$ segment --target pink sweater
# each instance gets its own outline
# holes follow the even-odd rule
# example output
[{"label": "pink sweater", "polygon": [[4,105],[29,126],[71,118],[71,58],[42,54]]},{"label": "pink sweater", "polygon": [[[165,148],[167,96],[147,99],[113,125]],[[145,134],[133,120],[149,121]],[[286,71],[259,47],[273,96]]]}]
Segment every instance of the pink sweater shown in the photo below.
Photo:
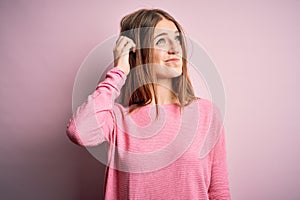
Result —
[{"label": "pink sweater", "polygon": [[213,199],[217,200],[230,199],[226,155],[225,136],[220,111],[211,101],[200,98],[184,108],[184,112],[180,115],[180,107],[175,104],[165,104],[159,106],[160,116],[155,122],[155,105],[144,106],[131,114],[126,116],[128,109],[113,101],[118,97],[126,79],[126,74],[116,66],[108,71],[105,80],[99,83],[96,89],[76,111],[71,118],[67,126],[67,136],[75,143],[81,146],[95,146],[105,141],[109,142],[108,159],[105,175],[105,183],[104,187],[105,199],[113,200],[120,199],[135,199],[144,200],[151,199],[156,200],[161,199],[196,200]]}]

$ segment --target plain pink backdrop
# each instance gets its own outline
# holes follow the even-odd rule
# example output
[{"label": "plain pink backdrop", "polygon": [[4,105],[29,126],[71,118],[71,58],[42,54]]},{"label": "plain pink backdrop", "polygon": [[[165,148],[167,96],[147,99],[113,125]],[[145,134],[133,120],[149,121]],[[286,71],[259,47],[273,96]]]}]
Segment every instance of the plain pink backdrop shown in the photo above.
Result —
[{"label": "plain pink backdrop", "polygon": [[202,45],[216,65],[222,77],[226,94],[226,111],[225,124],[228,158],[230,187],[233,199],[251,200],[256,199],[300,199],[299,184],[300,165],[299,156],[300,145],[299,106],[300,98],[297,77],[300,73],[299,63],[300,51],[300,2],[295,0],[283,1],[221,1],[143,1],[139,0],[123,1],[34,1],[2,1],[0,3],[0,42],[1,84],[0,125],[1,129],[0,152],[0,199],[101,199],[102,193],[104,166],[91,156],[87,150],[73,145],[66,136],[65,130],[72,111],[72,91],[76,73],[87,54],[98,44],[109,37],[118,33],[120,20],[124,15],[140,8],[160,8],[166,10],[180,22],[188,35]]}]

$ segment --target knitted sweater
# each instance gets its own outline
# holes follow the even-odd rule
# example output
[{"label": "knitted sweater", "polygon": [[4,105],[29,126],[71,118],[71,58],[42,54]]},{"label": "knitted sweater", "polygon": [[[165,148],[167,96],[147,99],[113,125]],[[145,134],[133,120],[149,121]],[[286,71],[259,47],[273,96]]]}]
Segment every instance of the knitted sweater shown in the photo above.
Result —
[{"label": "knitted sweater", "polygon": [[142,107],[130,114],[126,114],[129,108],[115,102],[126,79],[126,74],[117,66],[108,71],[104,81],[100,82],[93,93],[89,95],[86,101],[78,108],[69,121],[66,132],[71,141],[81,146],[96,146],[105,141],[109,143],[107,165],[105,173],[104,187],[105,199],[111,200],[122,199],[156,200],[161,199],[170,200],[193,200],[204,199],[217,200],[230,199],[226,155],[225,134],[220,112],[217,106],[207,99],[198,98],[184,108],[181,114],[179,104],[165,104],[159,105],[159,118],[155,120],[155,105],[150,104]]}]

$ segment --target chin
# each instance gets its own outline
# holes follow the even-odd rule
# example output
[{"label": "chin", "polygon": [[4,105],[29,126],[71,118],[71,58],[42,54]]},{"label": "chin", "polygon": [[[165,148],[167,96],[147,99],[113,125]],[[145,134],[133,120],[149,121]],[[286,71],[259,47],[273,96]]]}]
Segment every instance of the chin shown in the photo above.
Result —
[{"label": "chin", "polygon": [[157,78],[162,78],[160,79],[165,78],[163,79],[170,78],[168,79],[173,78],[179,77],[182,74],[182,70],[180,69],[169,69],[171,68],[157,72]]}]

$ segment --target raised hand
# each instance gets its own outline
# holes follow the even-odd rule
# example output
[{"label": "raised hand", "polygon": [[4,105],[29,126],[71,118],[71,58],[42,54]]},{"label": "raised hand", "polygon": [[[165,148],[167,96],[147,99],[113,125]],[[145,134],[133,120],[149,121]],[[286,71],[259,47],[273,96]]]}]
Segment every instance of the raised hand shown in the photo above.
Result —
[{"label": "raised hand", "polygon": [[135,54],[136,49],[136,45],[133,41],[133,40],[125,36],[120,36],[116,42],[116,44],[113,50],[114,58],[114,66],[119,68],[124,71],[126,75],[128,74],[130,70],[129,57],[129,53],[132,47],[132,50]]}]

